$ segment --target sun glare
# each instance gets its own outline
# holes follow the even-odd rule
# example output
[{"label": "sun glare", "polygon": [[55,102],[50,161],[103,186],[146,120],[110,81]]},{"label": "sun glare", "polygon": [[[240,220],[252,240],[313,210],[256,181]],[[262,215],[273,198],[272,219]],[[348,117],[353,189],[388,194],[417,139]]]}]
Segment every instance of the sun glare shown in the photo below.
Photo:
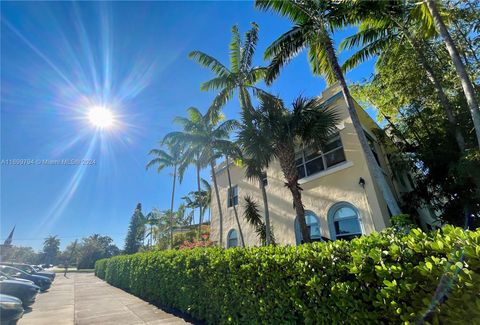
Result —
[{"label": "sun glare", "polygon": [[114,117],[111,111],[108,109],[104,107],[100,107],[96,106],[98,107],[91,107],[88,113],[88,118],[91,124],[96,127],[99,128],[111,128],[114,123]]}]

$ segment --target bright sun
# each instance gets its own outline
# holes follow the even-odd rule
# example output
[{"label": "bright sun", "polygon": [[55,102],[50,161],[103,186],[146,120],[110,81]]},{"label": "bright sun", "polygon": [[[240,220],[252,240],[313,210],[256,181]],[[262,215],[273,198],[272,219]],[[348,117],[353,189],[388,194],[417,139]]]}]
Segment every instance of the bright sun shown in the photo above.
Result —
[{"label": "bright sun", "polygon": [[108,109],[104,107],[96,106],[98,107],[91,107],[88,113],[88,118],[91,124],[96,127],[99,128],[110,128],[114,123],[114,117],[111,111]]}]

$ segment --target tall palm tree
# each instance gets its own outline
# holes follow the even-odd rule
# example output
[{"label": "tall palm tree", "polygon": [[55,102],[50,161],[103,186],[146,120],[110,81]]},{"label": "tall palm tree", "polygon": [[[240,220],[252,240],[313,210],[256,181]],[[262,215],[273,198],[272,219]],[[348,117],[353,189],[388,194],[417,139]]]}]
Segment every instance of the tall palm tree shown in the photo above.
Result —
[{"label": "tall palm tree", "polygon": [[154,243],[158,225],[160,219],[158,210],[154,208],[153,210],[146,215],[145,220],[147,228],[146,233],[146,237],[148,237],[148,247],[150,248],[156,243]]},{"label": "tall palm tree", "polygon": [[238,127],[238,122],[234,120],[224,120],[222,115],[215,113],[211,108],[204,116],[196,107],[191,107],[187,110],[189,118],[181,117],[175,118],[174,122],[182,126],[183,130],[169,133],[165,137],[166,140],[186,146],[185,156],[189,156],[192,153],[196,153],[199,161],[203,164],[207,164],[210,166],[218,208],[219,216],[219,228],[220,232],[219,241],[220,246],[223,246],[223,215],[215,171],[215,161],[222,156],[221,148],[225,147],[231,132]]},{"label": "tall palm tree", "polygon": [[[153,166],[157,166],[157,172],[160,173],[164,169],[168,167],[173,167],[173,179],[171,197],[170,211],[173,212],[175,192],[177,177],[179,177],[180,183],[183,176],[184,167],[183,169],[184,161],[183,148],[181,144],[171,142],[164,138],[161,145],[165,145],[167,150],[159,149],[152,149],[148,154],[156,156],[152,160],[147,163],[146,170]],[[170,235],[170,245],[173,246],[173,220],[171,220]]]},{"label": "tall palm tree", "polygon": [[336,125],[340,119],[333,109],[324,109],[317,98],[309,99],[299,97],[293,102],[291,110],[285,108],[281,100],[270,96],[265,96],[260,99],[260,107],[249,115],[250,121],[244,121],[251,125],[243,131],[245,137],[250,134],[251,141],[242,145],[247,153],[260,150],[264,152],[262,157],[267,165],[273,158],[277,158],[285,179],[285,185],[292,194],[293,204],[304,242],[310,242],[310,236],[305,219],[305,212],[301,196],[301,188],[298,183],[299,175],[296,165],[295,152],[296,147],[302,145],[316,149],[320,149],[328,140],[331,135],[337,130]]},{"label": "tall palm tree", "polygon": [[[270,152],[264,150],[266,144],[268,146],[268,138],[262,138],[261,135],[256,132],[255,125],[251,122],[253,118],[251,111],[245,111],[242,112],[242,125],[238,135],[237,141],[243,154],[241,161],[241,163],[245,168],[245,175],[247,179],[257,180],[261,191],[264,208],[265,228],[266,236],[265,240],[267,246],[271,244],[271,234],[270,219],[268,203],[268,199],[264,182],[265,172],[264,172],[268,167],[270,159]],[[252,212],[254,209],[250,209]]]},{"label": "tall palm tree", "polygon": [[424,0],[422,5],[426,5],[433,19],[433,21],[437,29],[445,43],[445,45],[454,65],[462,86],[470,111],[475,129],[478,144],[480,148],[480,115],[479,106],[474,88],[459,54],[458,50],[440,14],[435,1],[433,0]]},{"label": "tall palm tree", "polygon": [[232,26],[232,39],[230,45],[230,68],[228,68],[212,56],[200,51],[194,51],[189,54],[190,58],[194,59],[203,66],[210,69],[215,74],[215,78],[203,83],[200,89],[205,91],[212,90],[220,90],[213,102],[212,106],[218,109],[233,97],[234,92],[237,88],[240,102],[242,109],[251,108],[251,100],[249,90],[252,90],[255,95],[264,92],[255,86],[265,75],[266,69],[261,67],[252,67],[254,53],[258,39],[258,25],[252,22],[252,28],[245,33],[244,40],[242,40],[237,26]]},{"label": "tall palm tree", "polygon": [[329,83],[337,81],[340,85],[355,130],[367,161],[367,168],[380,189],[391,213],[395,215],[400,214],[400,208],[386,180],[380,167],[376,161],[368,142],[356,110],[335,51],[331,33],[337,27],[343,27],[347,22],[344,10],[343,2],[323,1],[304,1],[286,0],[282,1],[270,0],[256,0],[255,4],[257,8],[265,11],[269,10],[287,17],[295,24],[291,29],[282,35],[269,46],[265,53],[265,58],[271,60],[265,79],[267,83],[271,83],[278,75],[282,67],[305,48],[309,47],[308,56],[314,74],[323,75]]},{"label": "tall palm tree", "polygon": [[361,49],[347,59],[343,66],[344,70],[353,68],[371,57],[378,55],[377,65],[387,60],[398,60],[398,51],[391,50],[401,47],[408,47],[413,49],[429,80],[436,91],[440,104],[445,113],[458,146],[462,153],[465,148],[465,139],[460,129],[451,103],[443,88],[441,78],[429,61],[427,52],[428,44],[425,37],[431,37],[435,32],[432,26],[423,20],[423,15],[419,18],[418,8],[414,3],[402,1],[382,1],[374,2],[366,0],[360,0],[357,4],[365,2],[365,6],[358,8],[355,13],[350,14],[354,21],[360,19],[361,23],[356,34],[343,40],[340,46],[341,50],[345,48],[351,49],[361,45]]}]

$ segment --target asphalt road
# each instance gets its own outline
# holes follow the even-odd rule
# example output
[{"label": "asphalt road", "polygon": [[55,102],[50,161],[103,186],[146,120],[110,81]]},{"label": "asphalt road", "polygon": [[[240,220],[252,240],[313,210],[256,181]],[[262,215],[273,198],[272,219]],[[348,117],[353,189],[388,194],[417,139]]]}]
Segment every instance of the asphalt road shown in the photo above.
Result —
[{"label": "asphalt road", "polygon": [[132,295],[110,285],[96,277],[91,273],[71,273],[65,278],[62,274],[58,274],[50,290],[37,296],[37,300],[32,306],[31,310],[27,311],[19,322],[20,325],[58,325],[76,324],[80,325],[87,324],[172,324],[190,324],[183,319],[166,312]]}]

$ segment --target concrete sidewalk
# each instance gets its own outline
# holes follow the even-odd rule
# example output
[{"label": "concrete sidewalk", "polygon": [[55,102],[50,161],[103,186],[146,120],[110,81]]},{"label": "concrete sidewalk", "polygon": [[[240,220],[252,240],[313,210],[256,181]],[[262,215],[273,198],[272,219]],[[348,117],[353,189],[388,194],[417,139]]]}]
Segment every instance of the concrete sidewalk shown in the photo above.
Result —
[{"label": "concrete sidewalk", "polygon": [[166,312],[132,295],[110,285],[89,273],[70,273],[66,279],[62,274],[58,274],[50,290],[39,295],[31,310],[27,312],[19,322],[20,325],[36,325],[77,324],[81,325],[88,324],[189,324],[184,320]]}]

